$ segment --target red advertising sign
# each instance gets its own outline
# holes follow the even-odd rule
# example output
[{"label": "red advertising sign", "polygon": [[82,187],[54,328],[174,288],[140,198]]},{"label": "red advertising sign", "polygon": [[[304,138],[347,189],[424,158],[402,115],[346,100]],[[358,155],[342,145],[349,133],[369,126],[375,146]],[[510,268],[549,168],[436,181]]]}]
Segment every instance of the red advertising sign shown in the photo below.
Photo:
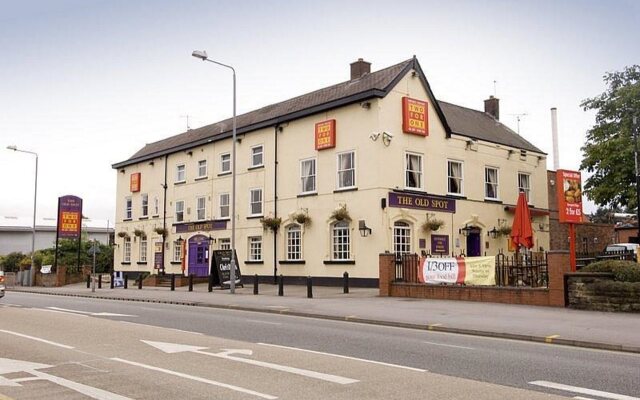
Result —
[{"label": "red advertising sign", "polygon": [[581,173],[577,171],[559,170],[556,173],[556,181],[558,204],[559,221],[562,223],[581,223],[583,218],[582,205]]},{"label": "red advertising sign", "polygon": [[315,150],[322,150],[330,148],[334,148],[336,145],[336,119],[324,121],[315,124]]},{"label": "red advertising sign", "polygon": [[71,238],[76,239],[80,237],[82,220],[82,198],[69,195],[58,198],[58,216],[57,229],[58,237],[63,238]]},{"label": "red advertising sign", "polygon": [[428,136],[428,103],[424,101],[414,99],[407,97],[403,97],[402,100],[403,122],[403,132],[413,134],[424,136]]},{"label": "red advertising sign", "polygon": [[135,173],[131,174],[130,179],[130,191],[133,192],[139,192],[141,187],[141,173],[137,172],[139,173]]}]

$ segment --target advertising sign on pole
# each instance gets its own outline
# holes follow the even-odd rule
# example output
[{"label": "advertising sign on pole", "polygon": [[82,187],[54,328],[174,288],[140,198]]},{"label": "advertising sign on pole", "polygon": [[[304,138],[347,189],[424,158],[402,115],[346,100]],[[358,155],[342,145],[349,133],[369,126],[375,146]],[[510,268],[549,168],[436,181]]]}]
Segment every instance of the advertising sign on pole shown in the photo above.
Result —
[{"label": "advertising sign on pole", "polygon": [[558,170],[556,173],[556,182],[558,203],[559,221],[562,223],[581,223],[583,215],[582,208],[582,198],[581,173],[578,171]]},{"label": "advertising sign on pole", "polygon": [[59,238],[77,239],[80,235],[82,223],[82,199],[76,196],[69,195],[58,198],[58,211],[57,234]]}]

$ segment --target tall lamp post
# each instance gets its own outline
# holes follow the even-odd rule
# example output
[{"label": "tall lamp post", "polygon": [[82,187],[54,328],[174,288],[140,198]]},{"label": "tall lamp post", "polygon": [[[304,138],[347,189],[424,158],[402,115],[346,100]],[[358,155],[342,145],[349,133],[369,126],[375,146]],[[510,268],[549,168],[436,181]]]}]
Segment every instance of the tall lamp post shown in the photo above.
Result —
[{"label": "tall lamp post", "polygon": [[231,66],[209,59],[206,51],[196,50],[192,52],[192,56],[204,61],[208,61],[231,70],[233,74],[233,118],[232,141],[232,183],[231,214],[231,253],[230,276],[230,293],[235,294],[235,283],[236,279],[235,272],[236,268],[235,261],[235,235],[236,213],[235,209],[236,203],[236,129],[236,74],[235,69]]},{"label": "tall lamp post", "polygon": [[33,214],[32,239],[31,254],[31,265],[30,280],[32,279],[35,273],[34,257],[35,251],[36,217],[37,186],[38,178],[38,153],[26,150],[18,149],[16,145],[11,145],[6,147],[7,149],[19,152],[31,154],[35,156],[35,186],[34,191]]}]

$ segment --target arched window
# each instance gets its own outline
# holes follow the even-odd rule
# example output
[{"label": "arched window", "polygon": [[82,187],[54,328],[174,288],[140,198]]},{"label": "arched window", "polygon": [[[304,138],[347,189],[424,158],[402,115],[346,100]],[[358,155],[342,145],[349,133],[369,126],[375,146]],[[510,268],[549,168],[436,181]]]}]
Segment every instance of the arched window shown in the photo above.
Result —
[{"label": "arched window", "polygon": [[332,228],[332,260],[350,260],[350,234],[349,223],[344,221],[340,221],[335,223]]},{"label": "arched window", "polygon": [[294,224],[288,227],[286,231],[286,250],[287,260],[302,260],[301,233],[301,229],[300,225]]},{"label": "arched window", "polygon": [[395,253],[411,253],[411,228],[408,223],[399,221],[394,224],[393,233],[393,248]]}]

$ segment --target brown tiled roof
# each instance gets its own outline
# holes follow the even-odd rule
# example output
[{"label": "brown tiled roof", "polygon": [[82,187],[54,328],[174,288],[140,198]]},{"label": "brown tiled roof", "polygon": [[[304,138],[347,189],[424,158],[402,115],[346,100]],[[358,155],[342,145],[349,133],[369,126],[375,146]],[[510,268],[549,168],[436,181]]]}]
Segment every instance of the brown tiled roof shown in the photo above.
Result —
[{"label": "brown tiled roof", "polygon": [[[416,58],[415,57],[395,65],[367,74],[360,78],[347,81],[237,116],[237,134],[244,133],[292,120],[348,104],[376,97],[385,97],[388,93],[409,70],[415,69],[430,96],[435,98]],[[435,102],[435,110],[444,124],[447,137],[453,132],[461,135],[542,153],[541,151],[506,127],[484,113],[443,102]],[[230,137],[232,133],[232,117],[222,121],[195,129],[146,145],[127,160],[114,164],[112,168],[117,168],[197,146],[210,142]]]},{"label": "brown tiled roof", "polygon": [[544,152],[529,142],[502,123],[495,119],[490,115],[484,112],[463,107],[442,101],[438,101],[448,123],[451,129],[452,133],[457,134],[471,138],[499,144],[505,145],[519,149],[545,154]]}]

